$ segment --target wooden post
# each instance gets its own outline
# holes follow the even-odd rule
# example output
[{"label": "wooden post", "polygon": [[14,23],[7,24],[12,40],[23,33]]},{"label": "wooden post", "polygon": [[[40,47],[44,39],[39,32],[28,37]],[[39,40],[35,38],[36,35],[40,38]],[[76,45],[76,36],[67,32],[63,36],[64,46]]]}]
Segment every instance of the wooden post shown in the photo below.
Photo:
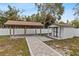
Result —
[{"label": "wooden post", "polygon": [[27,30],[25,26],[26,32],[26,36],[27,34]]},{"label": "wooden post", "polygon": [[58,37],[58,27],[56,27],[56,37]]},{"label": "wooden post", "polygon": [[25,37],[26,35],[26,25],[25,27]]},{"label": "wooden post", "polygon": [[13,37],[15,34],[15,30],[13,26]]},{"label": "wooden post", "polygon": [[60,29],[60,33],[59,31],[60,35],[60,39],[61,37],[61,26]]},{"label": "wooden post", "polygon": [[52,34],[51,36],[54,36],[54,32],[52,31],[54,31],[52,27],[51,29],[53,30],[51,30]]},{"label": "wooden post", "polygon": [[41,27],[40,29],[40,36],[41,34]]},{"label": "wooden post", "polygon": [[35,34],[37,34],[36,28],[35,30]]},{"label": "wooden post", "polygon": [[24,36],[26,36],[26,26],[24,29]]},{"label": "wooden post", "polygon": [[49,35],[49,26],[48,28],[48,37]]},{"label": "wooden post", "polygon": [[11,25],[10,27],[10,38],[11,36]]},{"label": "wooden post", "polygon": [[51,37],[53,35],[52,31],[54,30],[51,28]]}]

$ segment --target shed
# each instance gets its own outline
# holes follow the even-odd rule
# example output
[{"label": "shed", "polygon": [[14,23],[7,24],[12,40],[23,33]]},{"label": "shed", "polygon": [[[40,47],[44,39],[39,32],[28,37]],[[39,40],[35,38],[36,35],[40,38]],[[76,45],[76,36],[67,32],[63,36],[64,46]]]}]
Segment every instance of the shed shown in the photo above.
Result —
[{"label": "shed", "polygon": [[[10,28],[10,37],[11,35],[11,28],[13,28],[13,35],[15,35],[15,29],[18,28],[23,28],[24,30],[24,35],[26,35],[26,29],[29,29],[32,28],[30,29],[34,28],[36,29],[39,28],[41,33],[41,29],[43,26],[44,25],[39,22],[35,22],[25,21],[16,21],[8,20],[8,21],[4,23],[4,27],[6,27]],[[35,33],[38,33],[36,31],[35,29]]]},{"label": "shed", "polygon": [[64,23],[66,24],[53,24],[48,27],[50,30],[51,28],[51,35],[49,32],[48,35],[49,37],[57,39],[61,39],[72,38],[74,33],[74,27],[70,24]]}]

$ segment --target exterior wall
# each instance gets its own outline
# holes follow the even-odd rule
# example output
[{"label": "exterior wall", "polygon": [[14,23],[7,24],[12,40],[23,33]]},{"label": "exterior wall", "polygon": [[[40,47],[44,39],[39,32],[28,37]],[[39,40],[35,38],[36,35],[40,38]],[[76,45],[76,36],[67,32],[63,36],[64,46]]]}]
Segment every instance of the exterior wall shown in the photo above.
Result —
[{"label": "exterior wall", "polygon": [[[61,29],[59,27],[58,32],[59,32],[58,35],[59,38],[63,38],[64,33],[63,35],[64,32],[64,28],[62,26]],[[61,31],[61,32],[60,33],[60,31]]]},{"label": "exterior wall", "polygon": [[52,31],[52,36],[50,37],[57,39],[65,39],[75,37],[73,36],[79,37],[79,29],[70,27],[61,27],[61,37],[60,34],[60,28],[58,28],[58,37],[54,37],[53,34],[53,28]]},{"label": "exterior wall", "polygon": [[61,34],[62,38],[61,36],[62,39],[71,38],[75,36],[75,35],[74,31],[75,33],[74,28],[66,27],[64,27],[62,31],[61,29],[62,33],[61,31],[62,35]]},{"label": "exterior wall", "polygon": [[74,32],[75,32],[74,36],[78,36],[79,38],[79,28],[74,28]]}]

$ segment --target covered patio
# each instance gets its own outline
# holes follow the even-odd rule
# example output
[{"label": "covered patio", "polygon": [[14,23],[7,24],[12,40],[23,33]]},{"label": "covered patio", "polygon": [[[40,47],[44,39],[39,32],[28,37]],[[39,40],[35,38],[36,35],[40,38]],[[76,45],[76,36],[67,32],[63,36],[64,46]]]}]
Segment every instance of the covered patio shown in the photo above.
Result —
[{"label": "covered patio", "polygon": [[[8,21],[4,23],[4,27],[11,29],[9,30],[10,34],[10,38],[12,36],[16,36],[19,34],[16,35],[15,33],[15,29],[19,29],[17,28],[22,29],[24,29],[24,33],[21,35],[26,36],[27,35],[26,32],[27,34],[27,29],[35,29],[35,33],[37,36],[37,32],[36,29],[40,29],[40,35],[41,33],[41,28],[43,28],[43,24],[42,24],[39,22],[35,22],[23,21],[14,21],[8,20]],[[13,31],[10,30],[13,29]]]}]

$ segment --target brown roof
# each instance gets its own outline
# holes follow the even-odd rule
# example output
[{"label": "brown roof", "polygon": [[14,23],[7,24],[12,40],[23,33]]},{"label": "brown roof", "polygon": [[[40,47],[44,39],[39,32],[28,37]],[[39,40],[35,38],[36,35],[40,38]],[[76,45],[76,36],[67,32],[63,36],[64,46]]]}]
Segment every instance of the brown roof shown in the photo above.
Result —
[{"label": "brown roof", "polygon": [[16,21],[8,20],[8,21],[3,24],[6,25],[12,25],[19,26],[17,25],[24,26],[42,26],[44,25],[39,22],[35,22],[23,21]]}]

